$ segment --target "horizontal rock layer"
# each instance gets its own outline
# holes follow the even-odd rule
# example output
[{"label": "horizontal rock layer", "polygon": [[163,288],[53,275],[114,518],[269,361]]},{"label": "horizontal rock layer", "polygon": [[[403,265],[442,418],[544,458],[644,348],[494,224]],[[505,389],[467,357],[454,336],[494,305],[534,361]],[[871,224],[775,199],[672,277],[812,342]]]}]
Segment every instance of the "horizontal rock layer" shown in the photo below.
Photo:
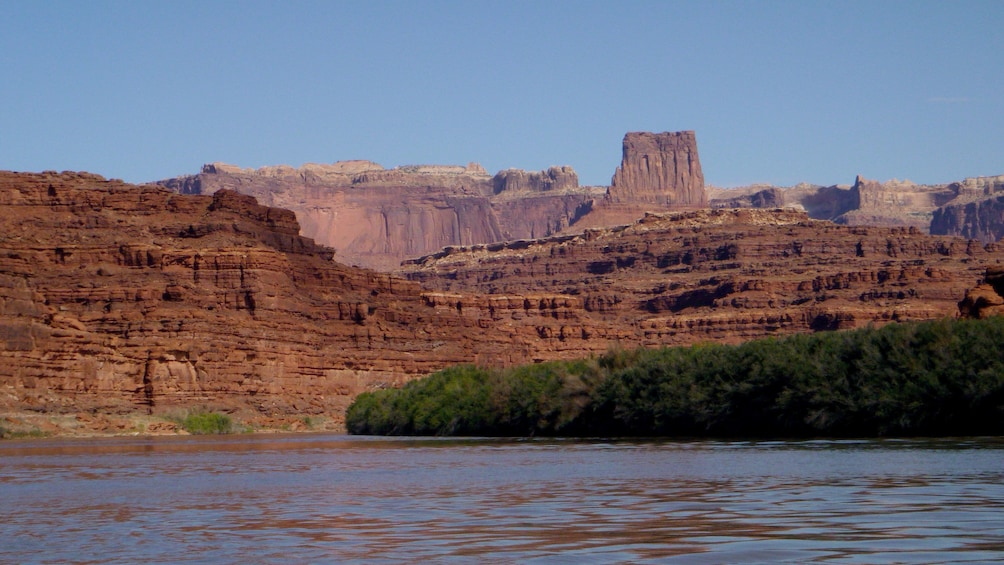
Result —
[{"label": "horizontal rock layer", "polygon": [[181,406],[241,411],[264,419],[278,414],[317,413],[339,418],[350,400],[362,390],[395,385],[451,364],[475,362],[493,365],[520,363],[549,353],[540,333],[558,332],[567,310],[566,299],[541,293],[504,300],[462,300],[464,306],[443,306],[442,298],[406,280],[331,262],[332,251],[301,236],[292,212],[258,205],[252,197],[221,189],[210,196],[179,195],[155,186],[138,187],[77,173],[28,175],[0,172],[0,410],[50,412],[167,413]]},{"label": "horizontal rock layer", "polygon": [[766,208],[781,207],[805,210],[811,218],[828,220],[847,225],[896,226],[911,226],[935,235],[956,235],[989,243],[997,241],[1004,235],[1004,216],[1000,202],[1004,187],[1004,175],[991,177],[976,177],[953,183],[928,185],[894,180],[883,183],[858,177],[852,186],[823,186],[802,184],[791,187],[775,187],[767,185],[755,185],[733,189],[710,188],[709,192],[711,208]]},{"label": "horizontal rock layer", "polygon": [[760,337],[810,331],[852,328],[895,321],[926,319],[957,315],[959,299],[980,280],[987,265],[1004,260],[1001,248],[956,238],[926,236],[915,228],[851,227],[810,220],[802,211],[714,210],[649,216],[634,225],[615,229],[587,230],[584,234],[545,240],[448,249],[439,254],[407,263],[402,272],[410,279],[446,292],[508,295],[519,291],[558,294],[574,297],[583,305],[577,321],[566,325],[565,336],[585,334],[602,348],[611,343],[655,345],[692,343],[707,340],[734,342]]}]

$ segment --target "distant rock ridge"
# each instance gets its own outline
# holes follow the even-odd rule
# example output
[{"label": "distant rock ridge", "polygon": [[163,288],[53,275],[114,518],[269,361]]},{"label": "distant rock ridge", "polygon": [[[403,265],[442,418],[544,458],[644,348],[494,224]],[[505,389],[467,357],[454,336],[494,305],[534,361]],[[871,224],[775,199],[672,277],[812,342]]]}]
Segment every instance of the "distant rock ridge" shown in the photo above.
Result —
[{"label": "distant rock ridge", "polygon": [[933,214],[930,230],[932,234],[956,235],[979,240],[985,243],[995,242],[1004,237],[1004,175],[967,178],[960,182],[950,184],[949,188],[958,193],[957,197],[936,210]]},{"label": "distant rock ridge", "polygon": [[446,246],[484,244],[549,235],[634,221],[646,212],[707,207],[707,200],[694,131],[654,133],[632,132],[623,137],[622,162],[610,187],[580,186],[577,172],[570,166],[554,166],[540,172],[509,168],[491,175],[480,165],[408,165],[387,169],[372,161],[341,161],[330,164],[307,164],[297,168],[284,165],[248,169],[222,163],[205,164],[199,174],[164,180],[157,183],[181,194],[211,194],[224,188],[251,195],[264,204],[293,210],[302,226],[303,234],[335,249],[341,262],[390,271],[405,259],[433,253]]},{"label": "distant rock ridge", "polygon": [[846,225],[897,226],[910,226],[935,235],[955,235],[990,243],[1004,237],[1004,175],[967,178],[957,182],[941,184],[920,184],[907,180],[873,181],[858,175],[851,186],[823,186],[804,183],[791,187],[777,187],[764,184],[728,189],[709,187],[710,207],[715,208],[766,208],[778,206],[805,210],[812,218],[827,220]]},{"label": "distant rock ridge", "polygon": [[577,173],[568,165],[535,172],[509,168],[492,176],[480,165],[408,165],[387,169],[372,161],[342,161],[327,165],[309,164],[296,168],[285,165],[248,169],[220,163],[206,164],[200,174],[163,180],[159,184],[182,194],[212,194],[225,188],[253,196],[266,205],[294,210],[305,235],[335,249],[341,262],[384,270],[395,269],[405,259],[430,253],[449,245],[485,243],[530,237],[541,237],[563,231],[591,210],[593,200],[604,195],[593,187],[579,187]]},{"label": "distant rock ridge", "polygon": [[935,234],[958,235],[988,243],[1004,237],[1004,176],[975,177],[954,183],[926,185],[895,179],[881,183],[858,175],[852,185],[825,186],[803,183],[788,188],[761,184],[734,189],[706,188],[694,132],[628,132],[622,140],[622,159],[608,187],[583,187],[573,167],[557,166],[536,172],[510,168],[491,175],[480,165],[405,165],[388,169],[373,161],[355,160],[295,167],[283,165],[248,169],[222,163],[207,163],[199,174],[170,179],[157,183],[181,194],[211,194],[224,188],[253,196],[265,205],[293,209],[305,235],[333,248],[344,263],[387,271],[396,269],[403,260],[431,254],[446,246],[475,245],[549,236],[630,223],[650,212],[710,208],[792,208],[805,211],[810,217],[847,225],[904,226]]},{"label": "distant rock ridge", "polygon": [[519,169],[507,169],[499,172],[492,178],[494,194],[507,193],[534,193],[575,190],[579,188],[577,173],[569,165],[559,167],[551,167],[545,171],[535,172],[529,172]]}]

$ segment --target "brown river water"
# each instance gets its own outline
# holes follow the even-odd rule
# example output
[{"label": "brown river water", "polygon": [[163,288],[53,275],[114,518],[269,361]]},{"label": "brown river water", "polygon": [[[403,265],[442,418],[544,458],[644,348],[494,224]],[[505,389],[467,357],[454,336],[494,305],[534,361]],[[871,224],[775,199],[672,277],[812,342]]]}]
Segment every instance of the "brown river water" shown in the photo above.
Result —
[{"label": "brown river water", "polygon": [[979,563],[1004,560],[1004,438],[838,441],[685,441],[374,439],[330,435],[0,441],[0,563],[675,563]]}]

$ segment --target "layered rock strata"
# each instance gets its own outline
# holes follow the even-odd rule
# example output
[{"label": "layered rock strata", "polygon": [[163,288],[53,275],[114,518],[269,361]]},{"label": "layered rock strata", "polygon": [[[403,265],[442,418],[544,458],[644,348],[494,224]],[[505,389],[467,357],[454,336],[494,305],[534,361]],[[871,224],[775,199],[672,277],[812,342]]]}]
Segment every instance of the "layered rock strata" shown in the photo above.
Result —
[{"label": "layered rock strata", "polygon": [[584,311],[579,320],[562,329],[565,336],[585,334],[601,349],[611,344],[640,345],[688,344],[707,340],[734,342],[760,337],[820,330],[845,329],[896,321],[929,319],[956,315],[960,298],[980,280],[987,265],[999,263],[1004,257],[999,247],[951,237],[928,237],[915,228],[850,227],[812,220],[799,211],[717,210],[651,215],[632,225],[614,229],[588,230],[583,234],[543,240],[447,249],[438,254],[408,263],[402,273],[410,279],[446,292],[506,295],[516,292],[553,292],[580,300]]},{"label": "layered rock strata", "polygon": [[965,297],[959,304],[960,316],[968,318],[982,319],[987,317],[1004,315],[1004,266],[997,265],[987,268],[985,277],[979,285],[967,291]]},{"label": "layered rock strata", "polygon": [[764,208],[781,207],[805,210],[811,218],[828,220],[847,225],[896,226],[911,226],[934,235],[955,235],[988,243],[998,241],[1004,234],[1004,175],[989,177],[976,177],[953,183],[928,185],[896,180],[881,183],[858,176],[851,186],[821,186],[802,183],[793,187],[777,187],[766,185],[754,185],[732,189],[709,188],[711,208]]},{"label": "layered rock strata", "polygon": [[182,194],[212,194],[223,188],[254,196],[262,203],[295,211],[304,235],[335,249],[341,262],[390,271],[404,259],[432,253],[446,246],[482,244],[541,237],[633,222],[648,211],[704,207],[708,205],[694,131],[657,133],[626,133],[622,146],[622,160],[610,187],[581,187],[571,166],[553,167],[538,173],[509,168],[491,176],[475,162],[465,167],[426,165],[386,169],[371,161],[348,161],[325,165],[310,164],[296,169],[286,166],[245,169],[219,163],[205,165],[200,174],[161,181],[162,185]]},{"label": "layered rock strata", "polygon": [[332,260],[332,250],[303,237],[292,212],[259,205],[253,198],[223,189],[210,196],[181,195],[153,186],[139,187],[80,173],[0,174],[0,413],[165,414],[196,407],[230,411],[248,422],[321,413],[336,421],[354,396],[364,390],[397,385],[448,365],[471,362],[494,366],[587,356],[614,347],[695,343],[709,339],[734,342],[757,337],[953,315],[961,298],[1002,258],[1000,249],[951,237],[928,237],[911,228],[860,228],[813,221],[795,211],[696,211],[650,216],[632,225],[565,236],[449,248],[406,267],[406,278],[345,266]]},{"label": "layered rock strata", "polygon": [[970,178],[950,186],[959,196],[934,211],[930,229],[933,234],[957,235],[987,242],[999,241],[1004,235],[1004,175],[999,176]]},{"label": "layered rock strata", "polygon": [[225,189],[208,196],[179,195],[155,186],[138,187],[79,173],[0,174],[0,412],[79,413],[169,413],[180,408],[206,407],[244,414],[244,421],[295,414],[325,414],[336,420],[359,391],[397,384],[456,363],[511,364],[556,355],[538,335],[555,332],[580,310],[574,298],[544,293],[524,293],[511,297],[446,298],[406,280],[332,262],[333,251],[301,236],[293,212],[258,205],[253,198]]}]

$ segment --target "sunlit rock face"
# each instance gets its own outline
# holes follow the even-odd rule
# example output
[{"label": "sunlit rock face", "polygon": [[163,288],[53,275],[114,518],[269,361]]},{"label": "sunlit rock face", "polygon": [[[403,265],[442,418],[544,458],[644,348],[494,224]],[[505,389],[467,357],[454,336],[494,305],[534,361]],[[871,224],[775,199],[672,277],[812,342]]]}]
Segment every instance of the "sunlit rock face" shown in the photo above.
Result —
[{"label": "sunlit rock face", "polygon": [[735,342],[772,335],[854,328],[893,321],[922,320],[957,315],[959,300],[984,277],[986,267],[1004,259],[1004,251],[996,244],[987,245],[954,237],[928,236],[915,227],[846,226],[811,219],[803,211],[736,209],[683,211],[649,215],[629,226],[587,230],[583,233],[534,241],[450,249],[406,264],[401,272],[411,280],[448,293],[508,296],[519,292],[554,293],[575,297],[584,310],[574,322],[566,322],[564,335],[587,335],[596,342],[646,345],[687,344],[704,341]]}]

